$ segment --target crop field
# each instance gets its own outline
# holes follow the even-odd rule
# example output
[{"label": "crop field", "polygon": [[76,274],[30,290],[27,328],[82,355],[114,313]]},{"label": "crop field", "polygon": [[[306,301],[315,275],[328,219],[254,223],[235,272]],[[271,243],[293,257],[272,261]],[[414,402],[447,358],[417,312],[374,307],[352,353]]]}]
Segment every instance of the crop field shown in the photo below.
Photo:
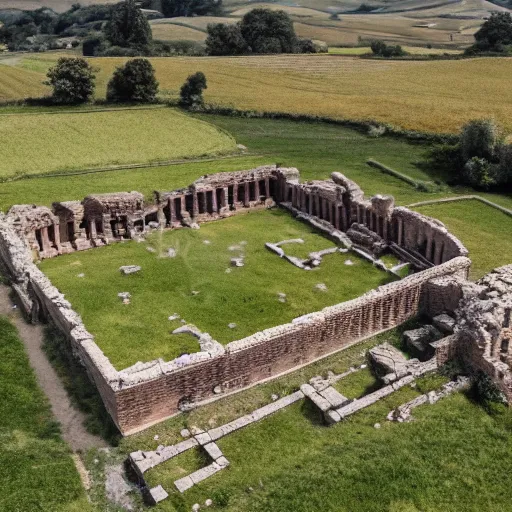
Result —
[{"label": "crop field", "polygon": [[0,115],[0,145],[2,157],[0,161],[0,177],[5,177],[98,167],[130,163],[143,163],[225,153],[235,150],[235,142],[229,135],[214,126],[190,117],[175,110],[166,108],[150,108],[146,109],[125,109],[106,111],[11,114]]},{"label": "crop field", "polygon": [[24,348],[15,328],[6,317],[0,316],[0,347],[2,356],[0,363],[0,429],[2,440],[0,448],[0,477],[2,481],[0,501],[0,509],[4,512],[36,511],[71,512],[92,512],[75,467],[68,447],[63,441],[47,400],[38,386],[35,375],[29,364]]},{"label": "crop field", "polygon": [[[334,118],[373,119],[409,129],[436,132],[457,132],[466,121],[476,118],[493,117],[504,126],[507,131],[512,132],[512,90],[509,86],[509,78],[512,73],[512,58],[485,58],[455,61],[380,61],[333,55],[291,56],[264,56],[225,58],[206,58],[188,57],[151,59],[156,69],[162,96],[176,98],[181,85],[188,75],[200,70],[207,74],[208,88],[205,95],[207,101],[244,109],[317,115]],[[104,97],[107,83],[116,67],[126,62],[123,58],[95,58],[90,62],[99,69],[97,97]],[[33,70],[37,56],[29,55],[27,60]],[[23,58],[18,66],[25,66]],[[13,89],[13,96],[19,94]]]},{"label": "crop field", "polygon": [[[300,237],[306,242],[289,250],[306,258],[309,252],[335,246],[330,241],[281,210],[248,213],[202,226],[200,230],[180,230],[152,234],[146,243],[129,242],[42,261],[41,268],[81,314],[85,324],[116,368],[120,370],[139,361],[149,361],[160,357],[170,360],[182,354],[199,351],[197,340],[189,335],[172,335],[172,330],[182,325],[179,320],[169,321],[168,317],[176,313],[223,344],[243,338],[261,330],[288,322],[298,316],[353,298],[391,280],[390,276],[354,254],[337,253],[325,257],[319,268],[309,272],[297,268],[265,248],[265,243]],[[141,265],[141,273],[125,276],[118,271],[120,266],[130,264]],[[243,254],[245,267],[230,267],[230,259]],[[131,294],[131,304],[124,304],[117,295],[125,290]],[[166,257],[169,248],[176,249],[176,258]],[[327,292],[314,287],[321,282],[327,286]],[[286,293],[286,302],[279,302],[279,293]],[[349,258],[354,265],[344,264]]]},{"label": "crop field", "polygon": [[206,34],[204,31],[172,23],[160,23],[156,24],[152,24],[151,26],[153,38],[157,40],[169,41],[184,40],[202,42],[206,40]]},{"label": "crop field", "polygon": [[0,102],[27,98],[30,97],[39,97],[48,94],[49,89],[42,84],[41,75],[21,68],[3,64],[4,58],[0,58]]}]

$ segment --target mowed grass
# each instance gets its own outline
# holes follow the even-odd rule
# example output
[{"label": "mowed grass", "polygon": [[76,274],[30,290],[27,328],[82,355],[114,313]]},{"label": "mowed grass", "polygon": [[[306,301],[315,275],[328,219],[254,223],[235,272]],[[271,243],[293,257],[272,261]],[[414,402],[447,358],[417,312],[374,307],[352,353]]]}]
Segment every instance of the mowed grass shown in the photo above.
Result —
[{"label": "mowed grass", "polygon": [[61,439],[58,426],[53,418],[49,404],[37,384],[36,379],[16,330],[6,317],[0,316],[0,347],[2,356],[0,362],[0,436],[2,441],[0,447],[0,478],[1,482],[0,509],[4,512],[38,511],[45,512],[85,512],[91,510],[72,459],[69,449]]},{"label": "mowed grass", "polygon": [[448,229],[463,241],[469,251],[472,260],[471,277],[475,279],[479,278],[492,269],[512,262],[512,217],[475,200],[464,201],[423,206],[414,209],[421,213],[438,219],[445,223]]},{"label": "mowed grass", "polygon": [[[511,436],[512,414],[504,408],[492,417],[463,394],[454,395],[435,404],[414,409],[414,422],[403,424],[386,422],[386,415],[393,408],[423,393],[440,388],[446,378],[435,375],[419,379],[415,389],[407,387],[343,422],[331,427],[325,427],[317,410],[304,400],[270,417],[219,440],[218,444],[231,464],[227,468],[181,495],[175,489],[173,481],[209,463],[199,451],[188,452],[148,472],[146,478],[151,486],[162,484],[171,496],[154,509],[159,512],[189,510],[194,503],[203,504],[207,498],[213,499],[215,508],[229,512],[310,512],[314,511],[341,512],[453,512],[508,511],[512,495],[508,475],[512,467]],[[180,429],[193,426],[208,429],[230,421],[270,402],[273,393],[283,396],[295,390],[312,376],[332,371],[339,373],[365,362],[365,350],[384,341],[399,343],[399,332],[390,331],[293,373],[164,422],[121,441],[120,450],[123,454],[137,449],[154,450],[158,444],[174,444],[181,440]],[[339,382],[336,386],[351,398],[361,396],[375,388],[375,379],[366,369]],[[382,424],[380,429],[373,428],[376,423]]]},{"label": "mowed grass", "polygon": [[[72,303],[101,348],[119,370],[140,361],[148,361],[161,357],[166,360],[200,350],[196,338],[172,335],[171,331],[182,324],[178,321],[169,321],[167,317],[176,313],[223,344],[243,338],[261,330],[288,322],[294,318],[355,297],[391,280],[390,276],[353,254],[336,253],[325,257],[320,267],[312,271],[298,269],[265,248],[265,243],[303,237],[305,243],[299,249],[305,258],[309,252],[335,246],[331,242],[285,212],[277,210],[252,212],[204,225],[198,230],[182,230],[152,234],[146,243],[130,242],[42,261],[41,268]],[[141,273],[124,276],[119,271],[120,265],[141,265]],[[230,259],[244,254],[244,267],[232,268]],[[123,304],[117,293],[126,291],[132,295],[131,304]],[[178,251],[175,258],[164,257],[170,247]],[[315,286],[320,283],[327,285],[327,291],[316,290]],[[279,302],[278,293],[286,293],[286,303]],[[347,259],[352,259],[353,266],[344,264]],[[148,246],[157,252],[148,252]]]},{"label": "mowed grass", "polygon": [[167,108],[152,108],[143,110],[122,109],[113,111],[81,112],[0,115],[0,177],[99,167],[118,164],[141,163],[226,153],[235,149],[234,139],[211,124],[192,118],[176,110]]}]

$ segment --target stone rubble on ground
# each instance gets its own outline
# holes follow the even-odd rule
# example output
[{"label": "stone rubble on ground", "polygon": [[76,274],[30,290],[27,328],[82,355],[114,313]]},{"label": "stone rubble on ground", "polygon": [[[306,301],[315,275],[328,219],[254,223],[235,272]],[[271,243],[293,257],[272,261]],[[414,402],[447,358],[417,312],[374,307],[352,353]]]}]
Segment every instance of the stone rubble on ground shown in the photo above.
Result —
[{"label": "stone rubble on ground", "polygon": [[323,283],[319,283],[315,285],[315,289],[319,290],[320,291],[326,291],[328,290],[327,286]]},{"label": "stone rubble on ground", "polygon": [[124,275],[129,275],[141,271],[141,267],[137,265],[125,265],[127,266],[122,266],[119,268],[120,272]]}]

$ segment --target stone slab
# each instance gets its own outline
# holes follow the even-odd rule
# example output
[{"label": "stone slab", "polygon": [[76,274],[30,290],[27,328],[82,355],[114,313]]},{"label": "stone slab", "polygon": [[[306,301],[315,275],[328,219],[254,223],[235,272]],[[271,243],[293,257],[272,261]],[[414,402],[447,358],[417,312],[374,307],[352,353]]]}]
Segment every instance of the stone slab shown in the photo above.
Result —
[{"label": "stone slab", "polygon": [[161,485],[159,485],[149,490],[149,493],[151,497],[151,500],[155,505],[164,500],[168,497],[168,493],[165,491]]},{"label": "stone slab", "polygon": [[318,393],[330,403],[332,408],[337,408],[342,406],[348,403],[349,399],[340,393],[334,388],[330,386],[323,390]]}]

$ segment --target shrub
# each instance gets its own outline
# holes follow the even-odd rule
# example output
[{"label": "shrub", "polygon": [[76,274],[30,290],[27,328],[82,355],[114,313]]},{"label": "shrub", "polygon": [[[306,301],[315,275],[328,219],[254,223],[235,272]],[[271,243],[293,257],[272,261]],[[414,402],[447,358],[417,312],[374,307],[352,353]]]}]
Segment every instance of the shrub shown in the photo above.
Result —
[{"label": "shrub", "polygon": [[83,56],[94,56],[100,53],[105,50],[106,44],[104,37],[100,36],[91,36],[83,41],[82,52]]},{"label": "shrub", "polygon": [[240,26],[242,35],[248,46],[253,53],[265,54],[276,53],[294,53],[297,45],[297,39],[292,20],[286,12],[282,11],[273,11],[269,9],[254,9],[243,16]]},{"label": "shrub", "polygon": [[60,58],[55,67],[51,68],[47,73],[48,81],[44,83],[53,87],[53,102],[61,104],[78,104],[87,102],[92,98],[95,87],[94,78],[95,80],[94,70],[87,61],[81,58]]},{"label": "shrub", "polygon": [[155,101],[158,90],[158,83],[155,77],[155,72],[153,67],[149,60],[141,58],[137,58],[129,61],[122,67],[117,68],[107,87],[107,100],[114,102],[130,102],[149,103]]},{"label": "shrub", "polygon": [[297,45],[297,53],[307,54],[308,53],[310,54],[317,53],[318,50],[317,47],[311,39],[299,39]]},{"label": "shrub", "polygon": [[506,399],[504,395],[488,375],[481,371],[478,371],[473,378],[473,386],[472,390],[476,399],[484,403],[491,403],[502,404],[506,403]]},{"label": "shrub", "polygon": [[207,89],[207,81],[205,76],[202,72],[198,72],[189,76],[181,88],[180,93],[180,105],[186,108],[196,108],[202,106],[204,103],[203,94],[202,96],[203,90]]},{"label": "shrub", "polygon": [[474,157],[468,160],[464,166],[464,175],[465,181],[475,188],[487,190],[497,183],[493,175],[492,165],[484,158]]},{"label": "shrub", "polygon": [[135,0],[126,0],[115,5],[112,9],[110,18],[105,27],[105,35],[112,45],[123,47],[142,47],[148,45],[152,38],[151,28],[148,21],[137,4]]},{"label": "shrub", "polygon": [[110,46],[97,55],[104,57],[136,57],[141,53],[136,49],[117,46]]},{"label": "shrub", "polygon": [[392,57],[399,57],[407,55],[407,54],[400,45],[388,45],[384,42],[380,40],[375,40],[370,43],[371,49],[373,54],[377,56],[389,58]]},{"label": "shrub", "polygon": [[460,143],[461,155],[463,162],[467,162],[470,158],[477,157],[482,159],[486,159],[490,161],[494,158],[496,150],[502,139],[502,134],[500,129],[496,123],[492,120],[473,120],[464,125],[460,137]]},{"label": "shrub", "polygon": [[246,42],[242,35],[240,23],[230,25],[224,24],[208,24],[207,28],[208,36],[206,40],[206,50],[208,55],[237,55],[247,53],[248,47]]}]

